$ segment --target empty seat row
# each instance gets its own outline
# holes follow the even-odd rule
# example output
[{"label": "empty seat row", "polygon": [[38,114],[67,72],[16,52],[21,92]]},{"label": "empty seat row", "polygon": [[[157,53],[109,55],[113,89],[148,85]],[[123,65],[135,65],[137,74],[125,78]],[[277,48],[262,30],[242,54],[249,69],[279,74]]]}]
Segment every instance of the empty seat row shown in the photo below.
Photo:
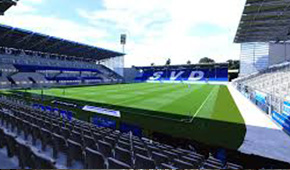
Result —
[{"label": "empty seat row", "polygon": [[38,167],[36,160],[41,159],[46,166],[60,168],[70,168],[74,167],[81,168],[167,168],[200,168],[204,167],[213,168],[238,167],[233,165],[228,167],[226,163],[217,164],[218,160],[210,159],[206,156],[197,153],[193,150],[180,148],[175,148],[169,145],[162,144],[144,138],[140,138],[129,133],[122,133],[116,130],[98,127],[89,123],[73,119],[72,121],[65,120],[60,115],[33,109],[33,108],[15,104],[0,100],[0,126],[6,137],[4,141],[0,141],[0,146],[8,148],[8,156],[18,155],[19,159],[23,159],[20,153],[15,153],[20,146],[29,153],[28,162],[32,162],[31,165],[26,165],[26,161],[20,161],[21,167]]}]

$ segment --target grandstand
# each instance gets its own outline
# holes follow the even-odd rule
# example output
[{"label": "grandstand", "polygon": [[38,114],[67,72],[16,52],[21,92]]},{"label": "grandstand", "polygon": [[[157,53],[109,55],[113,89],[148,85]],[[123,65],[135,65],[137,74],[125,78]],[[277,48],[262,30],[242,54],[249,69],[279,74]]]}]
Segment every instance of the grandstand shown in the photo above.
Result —
[{"label": "grandstand", "polygon": [[[271,136],[263,137],[257,134],[262,134],[262,131],[256,131],[256,137],[259,136],[267,140],[273,140],[276,149],[279,148],[279,152],[271,151],[271,154],[266,152],[256,151],[260,154],[264,155],[276,155],[272,157],[283,159],[283,155],[289,155],[289,153],[281,155],[281,151],[285,148],[283,143],[287,144],[290,132],[289,101],[289,50],[289,34],[289,22],[286,21],[289,17],[289,1],[277,1],[247,0],[243,14],[236,35],[234,42],[241,44],[240,73],[239,78],[233,81],[233,86],[245,97],[240,97],[250,101],[264,114],[272,122],[266,123],[261,123],[266,120],[258,119],[258,116],[255,120],[250,122],[256,126],[263,126],[269,129],[278,129],[277,134],[267,131],[273,135],[277,135],[281,131],[285,131],[285,137],[273,138]],[[247,150],[245,147],[240,149],[252,154],[254,151]],[[254,129],[247,128],[248,132]],[[269,124],[274,122],[275,126]]]},{"label": "grandstand", "polygon": [[242,92],[248,98],[256,104],[284,129],[286,133],[290,134],[290,124],[288,107],[290,87],[289,75],[290,71],[289,58],[289,49],[290,51],[289,40],[290,40],[289,23],[285,22],[289,16],[289,7],[285,1],[269,1],[265,2],[257,0],[256,1],[248,0],[246,4],[234,42],[241,43],[241,69],[240,78],[236,79],[234,83],[238,90]]},{"label": "grandstand", "polygon": [[0,15],[4,15],[4,11],[5,12],[12,6],[16,5],[18,0],[0,0]]},{"label": "grandstand", "polygon": [[179,81],[186,82],[196,82],[194,83],[201,81],[206,82],[204,81],[213,82],[227,82],[228,80],[228,63],[221,63],[217,64],[215,63],[213,64],[206,64],[184,65],[174,65],[165,67],[163,66],[140,67],[136,67],[140,74],[136,76],[135,81],[142,81],[140,82],[149,81],[155,81],[172,82],[176,81],[181,82]]},{"label": "grandstand", "polygon": [[99,84],[118,83],[122,82],[122,76],[110,69],[118,69],[123,65],[109,68],[101,64],[96,64],[97,61],[114,60],[119,57],[122,57],[124,54],[82,44],[54,37],[28,31],[3,25],[0,25],[0,34],[1,38],[0,47],[1,81],[0,88],[43,88],[55,86],[70,85],[90,85]]},{"label": "grandstand", "polygon": [[[204,154],[199,153],[193,148],[172,146],[167,144],[162,144],[143,137],[139,127],[120,122],[120,130],[115,130],[114,121],[94,114],[92,118],[85,115],[93,112],[88,112],[78,113],[72,106],[79,108],[81,103],[69,101],[54,97],[52,101],[43,98],[43,94],[39,96],[43,102],[33,97],[22,97],[19,101],[20,93],[13,91],[4,91],[1,95],[1,132],[0,148],[2,157],[1,168],[123,168],[173,168],[177,167],[182,168],[204,167],[213,168],[229,167],[240,168],[241,166],[228,161],[217,159],[208,152]],[[17,28],[1,25],[0,30],[1,43],[0,41],[1,89],[41,89],[42,93],[44,89],[59,87],[65,87],[63,93],[70,94],[68,86],[76,86],[114,84],[124,82],[120,72],[121,63],[111,67],[96,63],[106,60],[113,60],[118,57],[122,57],[124,54],[82,44]],[[83,88],[79,91],[80,95],[89,89]],[[147,127],[149,121],[157,118],[151,117],[145,123]],[[87,121],[91,119],[90,123],[78,120],[76,118]],[[46,96],[49,90],[45,90]],[[168,115],[161,119],[167,119]],[[98,164],[93,164],[97,160]],[[51,104],[47,105],[48,100]],[[56,103],[59,107],[55,108]],[[62,125],[65,121],[66,126]]]},{"label": "grandstand", "polygon": [[125,54],[48,35],[0,24],[0,169],[7,169],[126,169],[197,169],[290,168],[290,120],[289,115],[290,97],[286,95],[290,90],[290,81],[289,76],[290,66],[288,52],[290,48],[287,43],[290,33],[284,28],[288,27],[289,7],[283,0],[247,0],[238,30],[234,41],[241,44],[241,68],[239,77],[230,84],[229,77],[228,63],[151,66],[124,68],[123,58]]},{"label": "grandstand", "polygon": [[[119,131],[107,128],[103,128],[81,121],[74,119],[70,121],[64,117],[54,114],[34,109],[17,104],[12,100],[2,97],[0,103],[2,108],[0,116],[1,124],[0,132],[1,136],[0,143],[0,148],[7,147],[7,153],[9,157],[17,156],[19,160],[19,167],[23,168],[27,167],[40,168],[64,168],[68,167],[81,168],[91,168],[130,169],[131,167],[138,168],[148,168],[153,169],[158,168],[175,169],[176,167],[183,168],[220,168],[241,169],[241,166],[230,162],[223,162],[210,155],[202,155],[193,150],[178,148],[168,145],[159,143],[148,139],[135,136],[130,133],[126,134]],[[14,168],[18,167],[16,164]],[[0,168],[7,168],[3,166]]]}]

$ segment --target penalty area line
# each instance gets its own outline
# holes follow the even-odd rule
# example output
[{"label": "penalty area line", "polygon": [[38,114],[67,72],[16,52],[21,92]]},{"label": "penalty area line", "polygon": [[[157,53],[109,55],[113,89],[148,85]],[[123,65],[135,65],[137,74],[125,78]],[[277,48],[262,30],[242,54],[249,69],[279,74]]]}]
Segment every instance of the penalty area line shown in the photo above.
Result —
[{"label": "penalty area line", "polygon": [[195,117],[200,111],[206,103],[212,94],[215,90],[214,88],[213,88],[207,97],[203,102],[196,112],[194,113],[192,117],[188,122],[188,123],[192,123],[192,122]]}]

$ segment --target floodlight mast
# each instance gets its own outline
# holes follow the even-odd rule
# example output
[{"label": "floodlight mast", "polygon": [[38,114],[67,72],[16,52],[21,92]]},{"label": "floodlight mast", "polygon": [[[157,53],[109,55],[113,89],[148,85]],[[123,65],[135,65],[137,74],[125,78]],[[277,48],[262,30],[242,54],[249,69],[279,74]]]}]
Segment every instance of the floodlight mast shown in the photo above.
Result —
[{"label": "floodlight mast", "polygon": [[125,53],[125,48],[127,35],[125,34],[121,34],[120,40],[122,47],[122,52]]},{"label": "floodlight mast", "polygon": [[[127,36],[126,34],[121,34],[120,38],[120,42],[122,46],[122,50],[124,56],[125,53],[125,48]],[[120,62],[122,63],[122,67],[125,67],[124,66],[124,58],[122,55],[120,58]],[[122,77],[123,75],[123,70],[122,72]],[[120,68],[122,69],[124,68]]]}]

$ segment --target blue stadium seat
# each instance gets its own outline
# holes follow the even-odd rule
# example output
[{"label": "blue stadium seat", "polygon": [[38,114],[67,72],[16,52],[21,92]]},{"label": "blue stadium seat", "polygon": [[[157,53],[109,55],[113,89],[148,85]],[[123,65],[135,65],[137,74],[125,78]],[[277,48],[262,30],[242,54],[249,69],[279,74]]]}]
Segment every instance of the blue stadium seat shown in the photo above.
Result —
[{"label": "blue stadium seat", "polygon": [[108,168],[111,169],[131,169],[131,167],[127,164],[118,160],[115,159],[111,157],[109,157],[108,160]]},{"label": "blue stadium seat", "polygon": [[64,137],[54,133],[52,134],[53,144],[53,158],[56,158],[54,159],[58,158],[58,153],[60,152],[67,153],[68,147],[67,142]]},{"label": "blue stadium seat", "polygon": [[103,140],[103,137],[100,133],[94,132],[93,136],[94,136],[95,141],[102,140]]},{"label": "blue stadium seat", "polygon": [[198,159],[186,156],[181,156],[183,157],[179,158],[185,162],[187,162],[191,163],[194,167],[195,168],[199,168],[201,161],[202,160],[198,160]]},{"label": "blue stadium seat", "polygon": [[86,148],[85,150],[86,156],[86,168],[89,169],[105,169],[105,160],[103,155],[99,152],[90,148]]},{"label": "blue stadium seat", "polygon": [[52,124],[52,131],[57,134],[61,134],[61,132],[59,124],[56,122]]},{"label": "blue stadium seat", "polygon": [[7,153],[8,157],[12,157],[17,154],[17,143],[16,141],[17,135],[14,134],[6,131],[4,131],[5,142],[7,145]]},{"label": "blue stadium seat", "polygon": [[134,168],[139,169],[154,169],[156,168],[154,160],[150,158],[143,155],[137,154],[136,155],[135,160],[135,164]]},{"label": "blue stadium seat", "polygon": [[74,160],[79,161],[84,165],[84,154],[82,149],[82,145],[76,142],[69,139],[67,142],[68,143],[67,162],[67,166],[70,167],[72,166]]},{"label": "blue stadium seat", "polygon": [[180,148],[175,149],[185,154],[193,154],[196,152],[191,150]]},{"label": "blue stadium seat", "polygon": [[170,165],[166,163],[162,163],[160,167],[162,168],[160,169],[178,169],[178,168],[172,165]]},{"label": "blue stadium seat", "polygon": [[104,141],[99,140],[98,143],[98,149],[105,157],[109,157],[112,156],[112,148],[111,144],[108,143]]},{"label": "blue stadium seat", "polygon": [[168,156],[164,155],[164,154],[153,151],[152,154],[152,160],[153,158],[157,166],[158,164],[158,166],[161,165],[161,163],[164,163],[169,161],[169,160]]},{"label": "blue stadium seat", "polygon": [[115,139],[115,140],[119,138],[119,134],[116,133],[116,131],[113,131],[112,133],[107,136],[114,139]]},{"label": "blue stadium seat", "polygon": [[147,148],[152,152],[150,153],[155,152],[162,152],[162,150],[155,146],[151,144],[149,146],[147,143]]},{"label": "blue stadium seat", "polygon": [[121,161],[129,165],[132,165],[132,161],[131,152],[128,150],[117,146],[117,148],[116,146],[114,150],[115,152],[115,157],[116,159]]},{"label": "blue stadium seat", "polygon": [[32,137],[33,145],[36,145],[37,138],[38,139],[42,138],[41,137],[41,131],[40,127],[34,124],[31,125],[32,133]]},{"label": "blue stadium seat", "polygon": [[148,156],[148,152],[147,149],[137,146],[134,146],[134,153],[137,154],[143,155],[147,157]]},{"label": "blue stadium seat", "polygon": [[25,120],[23,120],[23,128],[25,140],[27,140],[29,135],[31,135],[32,131],[31,127],[29,122]]},{"label": "blue stadium seat", "polygon": [[34,168],[37,169],[57,169],[56,165],[56,161],[48,156],[37,151],[33,150],[32,153],[32,159],[34,163]]},{"label": "blue stadium seat", "polygon": [[207,162],[205,162],[202,166],[201,168],[206,169],[221,169],[224,167],[222,166],[218,166],[218,165]]},{"label": "blue stadium seat", "polygon": [[125,141],[121,140],[118,140],[117,145],[122,148],[129,150],[131,150],[130,140],[129,142],[129,140]]},{"label": "blue stadium seat", "polygon": [[44,121],[43,126],[43,128],[50,130],[52,125],[51,124],[49,121]]},{"label": "blue stadium seat", "polygon": [[174,159],[173,162],[174,166],[180,169],[190,169],[194,168],[192,164],[188,162],[183,161],[178,159]]},{"label": "blue stadium seat", "polygon": [[82,129],[83,136],[84,135],[89,136],[93,136],[92,135],[91,131],[86,129]]},{"label": "blue stadium seat", "polygon": [[224,163],[222,161],[211,156],[205,161],[208,163],[216,165],[222,167],[224,166]]},{"label": "blue stadium seat", "polygon": [[188,154],[187,157],[193,158],[197,160],[202,161],[204,160],[204,156],[199,154],[195,154],[197,153],[193,154]]},{"label": "blue stadium seat", "polygon": [[70,139],[72,140],[79,143],[83,143],[83,141],[81,133],[78,132],[74,130],[71,132]]},{"label": "blue stadium seat", "polygon": [[62,136],[64,136],[67,140],[70,136],[70,130],[68,128],[64,127],[63,127],[62,126],[61,131]]},{"label": "blue stadium seat", "polygon": [[50,145],[54,144],[52,142],[52,133],[48,130],[44,128],[41,128],[41,135],[42,147],[42,151],[45,151],[46,150],[46,146],[50,144]]},{"label": "blue stadium seat", "polygon": [[143,148],[144,147],[144,143],[141,141],[139,141],[133,140],[133,145],[136,146]]},{"label": "blue stadium seat", "polygon": [[97,147],[96,142],[94,138],[90,136],[84,135],[84,147],[88,147],[92,149],[97,149]]},{"label": "blue stadium seat", "polygon": [[34,168],[34,163],[32,159],[32,151],[29,145],[24,141],[20,139],[17,139],[17,145],[14,145],[18,147],[19,164],[19,168],[20,167],[23,169],[30,168]]},{"label": "blue stadium seat", "polygon": [[225,168],[228,169],[242,169],[244,168],[240,165],[228,162],[227,161]]},{"label": "blue stadium seat", "polygon": [[0,148],[3,148],[6,144],[5,135],[3,130],[0,126],[0,137],[1,135],[0,140]]},{"label": "blue stadium seat", "polygon": [[114,147],[116,143],[116,139],[109,136],[106,136],[104,139],[104,140],[112,145],[112,147]]},{"label": "blue stadium seat", "polygon": [[179,157],[178,154],[167,150],[163,150],[163,153],[168,156],[169,159],[171,160],[175,158],[178,158]]}]

